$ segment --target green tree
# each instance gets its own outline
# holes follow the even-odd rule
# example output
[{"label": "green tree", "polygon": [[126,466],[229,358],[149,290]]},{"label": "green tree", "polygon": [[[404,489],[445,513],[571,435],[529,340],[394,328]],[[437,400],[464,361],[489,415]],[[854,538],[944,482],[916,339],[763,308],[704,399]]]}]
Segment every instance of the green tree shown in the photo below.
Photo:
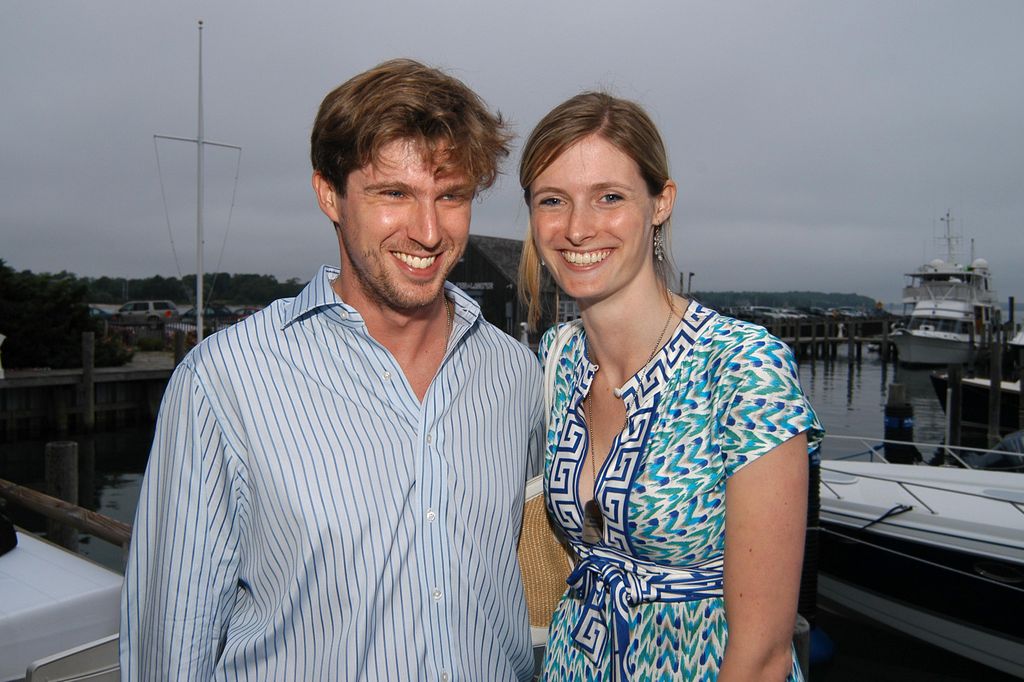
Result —
[{"label": "green tree", "polygon": [[97,332],[96,347],[96,362],[98,366],[123,364],[132,356],[117,339],[103,337],[99,332],[97,322],[90,317],[86,302],[87,286],[70,273],[46,274],[34,274],[29,271],[16,272],[0,258],[0,332],[7,336],[2,350],[4,366],[12,368],[40,367],[67,368],[81,367],[81,333],[87,331]]}]

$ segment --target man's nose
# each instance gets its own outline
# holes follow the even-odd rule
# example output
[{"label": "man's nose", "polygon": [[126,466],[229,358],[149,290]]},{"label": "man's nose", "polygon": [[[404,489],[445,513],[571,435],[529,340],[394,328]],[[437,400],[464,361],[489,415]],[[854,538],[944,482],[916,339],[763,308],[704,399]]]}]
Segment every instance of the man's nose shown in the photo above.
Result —
[{"label": "man's nose", "polygon": [[408,237],[427,249],[432,249],[440,243],[441,239],[440,221],[437,206],[432,202],[419,202],[412,223],[408,229]]}]

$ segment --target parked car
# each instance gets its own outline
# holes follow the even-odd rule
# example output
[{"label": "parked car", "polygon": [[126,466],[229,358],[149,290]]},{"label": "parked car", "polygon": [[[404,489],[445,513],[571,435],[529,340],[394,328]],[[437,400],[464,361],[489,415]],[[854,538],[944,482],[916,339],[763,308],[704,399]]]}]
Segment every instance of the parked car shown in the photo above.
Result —
[{"label": "parked car", "polygon": [[[203,315],[204,327],[211,327],[220,328],[231,324],[236,321],[236,313],[223,305],[217,304],[204,305]],[[194,325],[196,324],[196,312],[194,307],[189,309],[180,316],[183,323]]]},{"label": "parked car", "polygon": [[243,306],[234,310],[236,320],[241,320],[257,312],[263,308],[260,306]]},{"label": "parked car", "polygon": [[130,301],[121,306],[111,319],[113,322],[125,324],[144,324],[155,329],[158,325],[177,321],[180,317],[177,308],[173,302],[166,300],[142,300],[138,301]]}]

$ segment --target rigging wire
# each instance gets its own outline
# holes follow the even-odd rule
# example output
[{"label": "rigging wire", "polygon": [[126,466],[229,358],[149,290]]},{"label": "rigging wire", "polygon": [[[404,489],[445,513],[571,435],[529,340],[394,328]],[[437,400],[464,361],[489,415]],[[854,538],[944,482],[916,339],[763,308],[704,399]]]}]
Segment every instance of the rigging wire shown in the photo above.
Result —
[{"label": "rigging wire", "polygon": [[[154,135],[153,140],[162,200],[165,216],[166,227],[179,280],[184,278],[174,239],[166,197],[165,186],[159,152],[158,136]],[[216,268],[216,270],[220,270],[226,248],[226,244],[232,223],[233,213],[236,202],[238,182],[240,173],[241,149],[237,148],[236,166],[231,201],[224,234]],[[216,283],[218,272],[215,271],[203,300],[209,300]],[[190,290],[188,294],[190,302],[195,305],[194,296]]]},{"label": "rigging wire", "polygon": [[221,266],[232,221],[233,211],[235,206],[240,169],[241,149],[237,149],[236,169],[235,173],[233,190],[223,239],[216,267],[208,289],[203,300],[211,300],[213,291]]},{"label": "rigging wire", "polygon": [[167,203],[163,176],[158,147],[157,136],[153,135],[153,140],[161,194],[164,211],[167,230],[178,275],[180,280],[183,276],[173,236]]}]

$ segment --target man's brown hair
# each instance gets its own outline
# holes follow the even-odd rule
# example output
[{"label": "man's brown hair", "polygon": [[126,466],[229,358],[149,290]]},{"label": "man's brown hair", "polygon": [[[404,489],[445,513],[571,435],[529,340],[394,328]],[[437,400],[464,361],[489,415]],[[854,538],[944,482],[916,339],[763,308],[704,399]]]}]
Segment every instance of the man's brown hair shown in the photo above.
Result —
[{"label": "man's brown hair", "polygon": [[480,97],[458,79],[410,59],[395,59],[383,63],[352,78],[329,93],[321,103],[311,134],[311,157],[313,169],[321,174],[338,194],[345,194],[347,177],[351,172],[376,161],[382,148],[397,139],[415,141],[427,161],[438,164],[440,172],[462,172],[475,182],[477,192],[490,187],[497,178],[499,161],[509,153],[510,132],[500,113],[491,113]]}]

